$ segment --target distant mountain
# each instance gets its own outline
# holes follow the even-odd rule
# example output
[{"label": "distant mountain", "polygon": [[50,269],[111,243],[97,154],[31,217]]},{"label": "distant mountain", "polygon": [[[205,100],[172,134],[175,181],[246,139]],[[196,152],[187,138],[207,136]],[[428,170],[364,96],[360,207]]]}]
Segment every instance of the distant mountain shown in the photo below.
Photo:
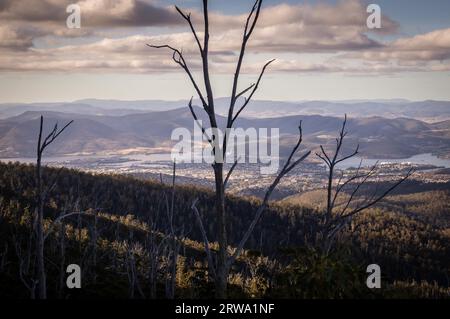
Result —
[{"label": "distant mountain", "polygon": [[[165,147],[175,143],[169,140],[173,129],[182,127],[192,130],[195,124],[187,107],[167,111],[149,112],[117,116],[105,115],[92,115],[56,112],[52,111],[36,112],[29,111],[0,121],[0,157],[34,156],[40,114],[44,115],[48,131],[56,121],[62,124],[70,120],[75,121],[68,131],[63,134],[57,143],[49,149],[49,154],[98,153],[107,152],[112,153],[127,149]],[[349,151],[357,144],[361,144],[361,155],[374,158],[402,158],[422,153],[432,153],[442,155],[450,155],[450,120],[431,124],[417,120],[405,118],[388,119],[380,117],[369,117],[367,118],[349,118],[347,128],[349,133],[345,151]],[[279,128],[281,137],[281,154],[285,154],[294,145],[298,130],[298,122],[302,120],[305,139],[305,145],[314,150],[321,144],[332,147],[334,143],[334,138],[342,124],[342,118],[316,115],[293,115],[284,117],[266,118],[241,118],[236,123],[236,127],[249,128]],[[195,111],[204,122],[208,123],[205,113],[201,108],[195,107]],[[225,127],[226,117],[217,116],[220,127]]]},{"label": "distant mountain", "polygon": [[[401,117],[417,119],[432,122],[450,120],[450,101],[429,101],[414,102],[399,99],[395,100],[380,100],[330,101],[309,101],[291,102],[256,100],[250,102],[242,116],[262,118],[283,117],[290,115],[319,115],[341,117],[345,114],[351,117],[371,117],[378,116],[386,118],[396,118]],[[73,102],[61,103],[6,104],[0,104],[0,119],[19,115],[27,111],[50,111],[90,115],[117,116],[150,112],[172,110],[187,107],[188,100],[172,101],[150,100],[130,101],[85,99]],[[215,102],[216,110],[220,115],[226,115],[229,104],[229,98],[217,98]],[[195,105],[200,105],[199,101],[194,101]],[[236,103],[241,106],[242,99]]]},{"label": "distant mountain", "polygon": [[126,114],[136,113],[140,113],[145,111],[128,108],[120,109],[119,108],[113,109],[106,109],[88,104],[82,103],[72,102],[70,103],[43,103],[21,104],[0,104],[0,119],[3,119],[19,115],[25,112],[32,111],[30,112],[49,111],[67,113],[83,114],[88,115],[114,115],[118,116]]},{"label": "distant mountain", "polygon": [[134,110],[149,111],[162,111],[179,108],[187,105],[187,100],[174,101],[154,100],[135,100],[137,101],[130,100],[126,101],[120,100],[111,100],[89,99],[75,101],[74,103],[78,103],[87,104],[98,108],[110,110],[130,109]]},{"label": "distant mountain", "polygon": [[317,114],[329,116],[343,116],[345,113],[351,117],[369,117],[378,116],[388,118],[394,118],[403,117],[430,121],[430,122],[450,119],[450,101],[432,101],[412,102],[396,101],[366,101],[360,102],[356,101],[350,102],[313,101],[294,103],[286,103],[274,102],[271,106],[270,102],[255,101],[246,112],[246,116],[255,116],[259,117],[266,116],[284,116],[294,114],[299,114],[312,115]]}]

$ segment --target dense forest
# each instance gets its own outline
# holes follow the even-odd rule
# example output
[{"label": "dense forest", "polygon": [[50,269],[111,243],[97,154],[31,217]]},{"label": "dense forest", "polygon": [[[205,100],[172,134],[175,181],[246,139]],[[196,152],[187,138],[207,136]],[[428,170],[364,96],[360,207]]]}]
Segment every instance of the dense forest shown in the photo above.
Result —
[{"label": "dense forest", "polygon": [[[56,298],[208,298],[215,292],[201,231],[191,205],[194,201],[204,222],[204,229],[210,240],[208,244],[213,259],[217,258],[217,242],[215,237],[213,207],[214,195],[212,191],[193,186],[172,186],[172,180],[164,177],[160,180],[143,180],[121,175],[95,175],[74,170],[44,167],[42,183],[55,185],[49,190],[44,205],[45,251],[48,297]],[[320,209],[320,194],[271,203],[246,244],[246,249],[233,266],[228,279],[229,297],[256,298],[260,297],[285,298],[441,298],[450,296],[450,206],[448,190],[418,192],[410,194],[396,193],[354,218],[339,236],[334,250],[326,255],[320,248],[319,223]],[[34,260],[33,212],[36,206],[35,166],[17,163],[0,164],[0,288],[0,296],[8,298],[29,298],[32,294],[36,269]],[[260,203],[258,199],[227,196],[226,208],[229,213],[229,250],[233,251]],[[79,264],[82,271],[82,289],[68,289],[66,285],[66,268],[68,264]],[[366,266],[373,263],[380,265],[382,273],[382,289],[369,289],[366,285]]]}]

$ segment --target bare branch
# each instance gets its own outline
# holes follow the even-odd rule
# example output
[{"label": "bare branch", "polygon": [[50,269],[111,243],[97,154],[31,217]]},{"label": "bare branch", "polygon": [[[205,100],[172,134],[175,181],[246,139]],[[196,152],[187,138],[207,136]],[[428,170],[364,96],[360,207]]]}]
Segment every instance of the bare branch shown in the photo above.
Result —
[{"label": "bare branch", "polygon": [[188,14],[183,13],[181,9],[177,6],[175,6],[175,7],[178,12],[188,23],[193,34],[199,49],[201,54],[203,55],[203,49],[199,39],[196,31],[191,20],[191,15],[190,13]]},{"label": "bare branch", "polygon": [[354,197],[357,193],[359,190],[373,174],[374,173],[377,166],[377,164],[375,164],[369,171],[368,173],[362,176],[363,179],[356,187],[352,192],[348,200],[347,201],[346,205],[339,215],[342,216],[344,216],[345,212],[348,208],[352,202]]},{"label": "bare branch", "polygon": [[[333,164],[333,166],[335,166],[337,158],[340,152],[341,146],[342,148],[343,141],[347,133],[345,130],[345,129],[347,122],[347,114],[345,114],[344,119],[341,130],[339,134],[339,136],[336,140],[337,146],[336,144],[336,148],[332,161],[329,162]],[[356,152],[357,152],[359,147],[358,145]],[[352,156],[347,157],[348,158]]]},{"label": "bare branch", "polygon": [[[231,127],[234,121],[237,116],[233,119],[234,109],[237,98],[244,93],[237,94],[237,90],[239,78],[247,44],[250,37],[258,20],[262,4],[262,0],[256,0],[252,8],[250,13],[247,18],[243,34],[243,37],[240,51],[239,56],[234,75],[231,97],[229,110],[228,114],[227,127]],[[249,23],[254,15],[254,18],[251,24]],[[259,84],[257,82],[256,86]]]},{"label": "bare branch", "polygon": [[80,211],[78,212],[74,212],[68,213],[61,215],[55,219],[53,221],[50,227],[44,236],[44,240],[46,240],[56,225],[64,219],[65,219],[71,216],[78,215],[86,215],[89,213],[85,211]]},{"label": "bare branch", "polygon": [[287,168],[286,169],[283,176],[287,174],[288,173],[299,164],[302,162],[310,155],[311,151],[308,151],[298,159],[295,161]]},{"label": "bare branch", "polygon": [[[261,8],[262,2],[262,0],[256,0],[248,17],[246,22],[244,34],[244,38],[249,39],[257,23]],[[254,14],[255,16],[250,27],[251,28],[248,28],[251,19]]]},{"label": "bare branch", "polygon": [[413,174],[414,171],[412,167],[406,175],[389,188],[382,194],[374,200],[363,206],[358,208],[347,214],[343,216],[344,218],[352,216],[374,205],[380,201],[384,198],[400,185]]},{"label": "bare branch", "polygon": [[248,87],[236,95],[236,99],[237,99],[246,93],[256,85],[254,82],[253,84],[252,84]]},{"label": "bare branch", "polygon": [[175,48],[169,45],[156,45],[146,44],[151,48],[157,48],[155,49],[165,48],[169,49],[173,51],[173,58],[174,62],[178,64],[185,72],[188,76],[201,101],[205,111],[209,111],[209,106],[204,97],[202,92],[201,91],[190,70],[183,56],[182,52]]},{"label": "bare branch", "polygon": [[[360,189],[365,185],[369,178],[373,176],[377,167],[377,163],[366,173],[360,174],[362,162],[361,161],[354,175],[348,178],[345,182],[341,184],[343,176],[341,176],[333,194],[333,182],[336,165],[358,154],[359,148],[359,144],[352,153],[339,159],[338,160],[344,140],[347,134],[345,130],[347,122],[347,116],[345,116],[342,126],[336,139],[336,148],[332,158],[327,154],[321,145],[321,154],[316,154],[321,160],[327,164],[328,168],[327,206],[323,228],[323,236],[324,240],[323,246],[325,253],[328,253],[337,235],[351,220],[353,216],[374,205],[384,198],[408,178],[412,173],[412,169],[403,177],[386,190],[383,194],[377,196],[378,190],[378,186],[373,194],[362,201],[355,199]],[[354,182],[356,185],[348,197],[343,203],[337,204],[336,203],[338,197],[345,187]],[[341,204],[345,206],[336,214],[333,213],[334,209]],[[345,212],[350,209],[349,213]]]},{"label": "bare branch", "polygon": [[211,127],[217,127],[214,106],[214,101],[213,92],[210,79],[209,68],[208,56],[209,52],[209,27],[208,4],[208,0],[203,0],[204,29],[203,48],[202,55],[203,75],[206,94],[207,95],[208,107],[209,112],[208,113],[211,123]]},{"label": "bare branch", "polygon": [[288,157],[284,167],[283,167],[282,171],[284,171],[288,168],[293,157],[297,151],[301,144],[303,140],[302,122],[301,120],[298,127],[299,133],[299,137],[297,142],[293,149]]},{"label": "bare branch", "polygon": [[203,241],[204,241],[205,251],[207,255],[208,261],[208,265],[213,277],[217,276],[216,275],[215,272],[215,268],[213,262],[212,255],[209,247],[209,243],[206,232],[204,228],[202,220],[199,212],[196,206],[198,199],[195,199],[191,206],[191,208],[193,211],[197,219],[202,237]]},{"label": "bare branch", "polygon": [[324,162],[326,162],[327,165],[330,166],[332,165],[332,161],[330,159],[328,155],[325,151],[322,145],[320,145],[320,148],[322,153],[325,158],[325,159],[318,154],[316,152],[316,155],[320,157]]},{"label": "bare branch", "polygon": [[332,205],[333,207],[335,206],[335,202],[339,194],[347,185],[360,178],[364,177],[364,176],[359,174],[362,164],[362,160],[360,160],[360,163],[355,174],[351,177],[347,179],[344,183],[341,184],[341,183],[343,176],[343,172],[341,177],[342,178],[340,178],[337,186],[336,187],[335,193],[334,197],[332,201]]},{"label": "bare branch", "polygon": [[52,180],[44,190],[43,188],[42,195],[42,199],[45,201],[49,193],[56,187],[57,183],[57,181],[64,167],[60,167],[57,171],[55,175],[52,179]]},{"label": "bare branch", "polygon": [[[271,63],[275,61],[275,59],[268,61],[263,67],[257,80],[256,84],[251,86],[253,89],[250,94],[241,107],[236,114],[236,115],[233,116],[233,110],[230,106],[230,109],[229,118],[231,118],[231,122],[230,122],[228,127],[231,127],[232,125],[238,117],[241,112],[243,111],[250,101],[258,88],[266,69]],[[249,87],[248,90],[250,89]]]},{"label": "bare branch", "polygon": [[303,137],[301,123],[300,121],[299,130],[299,137],[297,143],[292,150],[285,164],[272,183],[266,192],[262,203],[259,207],[255,215],[243,237],[237,247],[233,255],[228,259],[227,264],[228,269],[235,261],[241,253],[245,244],[247,242],[257,223],[260,219],[268,204],[268,202],[273,192],[281,180],[286,174],[307,157],[311,153],[309,151],[291,164],[293,158],[302,142]]},{"label": "bare branch", "polygon": [[[72,120],[66,124],[62,129],[58,130],[58,123],[56,123],[54,127],[50,133],[49,133],[40,146],[39,151],[40,149],[40,153],[42,153],[48,145],[49,145],[54,142],[54,141],[61,133],[65,131],[67,127],[73,123],[73,120]],[[42,121],[41,124],[43,123],[43,117],[41,116]],[[41,130],[40,132],[40,138],[41,136]]]},{"label": "bare branch", "polygon": [[54,127],[45,138],[40,148],[40,150],[42,153],[46,146],[50,144],[49,141],[56,132],[58,127],[58,123],[55,123]]},{"label": "bare branch", "polygon": [[232,174],[240,159],[241,158],[237,158],[228,172],[224,182],[224,188],[226,188],[228,181]]},{"label": "bare branch", "polygon": [[193,98],[191,96],[190,102],[189,100],[188,106],[194,119],[198,126],[201,130],[203,134],[207,139],[207,140],[212,146],[212,140],[206,132],[205,128],[203,126],[200,122],[193,108],[192,103]]},{"label": "bare branch", "polygon": [[346,160],[355,156],[359,153],[359,144],[358,144],[354,152],[349,155],[346,156],[340,159],[335,161],[335,164],[337,164]]}]

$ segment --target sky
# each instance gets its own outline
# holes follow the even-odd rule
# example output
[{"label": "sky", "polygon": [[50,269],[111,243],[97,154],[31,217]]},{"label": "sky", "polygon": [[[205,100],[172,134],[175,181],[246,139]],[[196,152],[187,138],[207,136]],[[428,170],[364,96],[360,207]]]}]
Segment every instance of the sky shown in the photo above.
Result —
[{"label": "sky", "polygon": [[[319,1],[265,0],[255,29],[249,41],[238,87],[243,89],[256,81],[263,65],[269,60],[276,59],[267,69],[254,99],[297,101],[371,99],[450,100],[450,0],[421,1],[417,0],[324,0]],[[168,44],[182,51],[189,67],[197,80],[201,84],[201,61],[190,28],[173,6],[178,5],[185,13],[189,13],[199,38],[203,39],[202,1],[196,0],[0,0],[0,103],[73,101],[87,98],[133,100],[151,99],[182,100],[195,96],[195,91],[185,73],[173,60],[171,50],[148,48],[146,44]],[[246,19],[254,0],[210,0],[210,63],[215,97],[229,96]],[[375,2],[381,9],[381,29],[367,28],[367,5]],[[81,28],[69,29],[65,23],[69,15],[65,10],[70,3],[80,5]]]}]

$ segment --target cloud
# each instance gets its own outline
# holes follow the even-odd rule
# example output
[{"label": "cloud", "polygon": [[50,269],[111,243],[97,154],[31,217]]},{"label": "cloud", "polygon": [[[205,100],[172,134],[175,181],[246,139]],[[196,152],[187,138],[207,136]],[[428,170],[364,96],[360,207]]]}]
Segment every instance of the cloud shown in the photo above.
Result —
[{"label": "cloud", "polygon": [[[373,31],[367,28],[366,20],[368,15],[362,1],[358,0],[342,0],[335,4],[299,4],[295,5],[289,4],[281,4],[263,8],[256,28],[248,45],[249,52],[272,53],[298,53],[352,51],[356,51],[382,47],[382,43],[370,37],[372,33],[391,34],[397,32],[399,25],[386,15],[383,16],[382,29]],[[210,41],[210,47],[218,51],[237,51],[240,47],[244,25],[247,18],[247,14],[233,16],[216,13],[210,13],[211,28]],[[202,14],[195,10],[184,9],[185,13],[191,13],[194,25],[200,38],[203,39],[202,24]],[[189,46],[185,41],[179,42],[172,41],[167,43],[179,48],[185,48]]]},{"label": "cloud", "polygon": [[[67,38],[82,37],[93,35],[102,28],[140,27],[163,26],[171,26],[180,25],[182,21],[174,9],[159,6],[151,2],[139,0],[82,0],[78,1],[68,0],[0,0],[0,20],[6,24],[8,29],[3,28],[0,34],[0,41],[12,42],[15,33],[18,38],[23,38],[22,44],[15,40],[16,45],[6,45],[11,49],[15,47],[19,50],[33,47],[33,40],[48,36]],[[66,25],[66,20],[70,13],[65,12],[69,4],[76,4],[80,5],[82,29],[69,29]]]},{"label": "cloud", "polygon": [[63,0],[59,1],[53,0],[1,0],[2,4],[0,6],[0,18],[4,21],[19,21],[31,23],[38,22],[61,21],[65,21],[67,4],[71,4],[69,0]]},{"label": "cloud", "polygon": [[369,60],[384,61],[388,60],[403,61],[442,61],[450,59],[450,28],[446,29],[442,29],[423,34],[416,35],[412,37],[398,39],[384,46],[378,50],[368,51],[350,55],[348,56],[352,58],[358,57]]},{"label": "cloud", "polygon": [[32,46],[32,42],[33,38],[31,35],[31,30],[26,31],[23,29],[17,28],[12,28],[7,25],[0,25],[0,48],[16,51],[16,50],[20,51],[24,50],[29,47]]},{"label": "cloud", "polygon": [[450,71],[450,28],[446,29],[441,29],[430,32],[409,37],[401,38],[386,44],[379,48],[357,52],[343,54],[340,58],[345,63],[356,60],[365,61],[366,64],[379,65],[380,67],[391,68],[392,72],[446,72]]},{"label": "cloud", "polygon": [[[257,28],[249,47],[254,50],[263,52],[309,52],[337,50],[356,50],[376,47],[380,44],[368,36],[369,31],[366,26],[367,14],[361,0],[342,0],[335,4],[300,4],[296,5],[282,4],[263,8]],[[80,0],[76,3],[80,6],[83,32],[67,29],[65,23],[67,16],[66,7],[74,1],[70,0],[3,0],[0,10],[0,19],[7,21],[10,27],[28,25],[39,31],[39,34],[31,34],[34,38],[48,35],[66,37],[79,37],[100,32],[105,33],[105,28],[112,29],[157,26],[186,26],[185,22],[172,7],[163,7],[151,2],[140,0]],[[211,43],[218,43],[218,50],[236,50],[239,46],[247,14],[235,15],[226,15],[213,11],[210,15],[212,33],[215,35]],[[393,33],[399,26],[388,17],[384,15],[382,33]],[[203,15],[196,9],[186,9],[186,13],[191,11],[194,23],[200,32],[203,24]]]},{"label": "cloud", "polygon": [[173,25],[181,23],[180,19],[174,9],[157,6],[151,2],[139,0],[81,0],[77,1],[69,0],[2,0],[0,6],[0,17],[6,21],[19,21],[31,23],[35,22],[46,23],[62,23],[64,26],[68,14],[66,11],[67,6],[71,4],[76,4],[80,6],[83,23],[86,27],[98,26],[103,27],[138,26]]},{"label": "cloud", "polygon": [[160,7],[148,2],[136,0],[84,0],[77,2],[80,6],[84,21],[88,27],[121,27],[126,26],[130,27],[149,26],[160,26],[177,25],[182,23],[181,19],[173,8]]},{"label": "cloud", "polygon": [[[398,31],[399,25],[387,16],[383,14],[382,28],[373,30],[367,28],[366,20],[368,16],[365,5],[359,0],[341,0],[334,4],[281,4],[263,8],[255,32],[249,45],[250,49],[261,52],[317,52],[358,50],[382,46],[380,43],[370,38],[368,34],[372,33],[385,34],[392,34]],[[220,33],[215,42],[222,46],[226,46],[229,48],[238,49],[247,15],[229,16],[212,12],[210,20],[212,25],[211,29]],[[202,15],[193,9],[192,13],[194,25],[202,26]]]},{"label": "cloud", "polygon": [[[185,21],[171,8],[163,7],[151,1],[135,0],[78,0],[82,13],[82,28],[72,30],[65,27],[66,14],[65,9],[71,0],[0,0],[0,19],[9,22],[0,27],[0,70],[15,72],[40,71],[51,72],[132,72],[136,73],[163,72],[179,72],[177,65],[173,63],[171,53],[167,50],[150,49],[145,44],[169,44],[182,50],[192,70],[199,70],[201,65],[196,45]],[[366,24],[367,14],[365,5],[359,0],[341,0],[334,4],[282,4],[264,7],[248,48],[251,59],[246,60],[243,73],[258,73],[267,56],[278,57],[277,61],[270,67],[272,72],[289,72],[371,74],[419,71],[447,71],[450,57],[450,29],[437,30],[429,33],[402,38],[389,42],[382,42],[382,34],[395,34],[400,26],[384,14],[381,30],[368,30]],[[210,15],[211,26],[210,65],[214,72],[233,73],[241,42],[243,29],[247,15],[226,15],[213,11]],[[192,17],[200,38],[202,38],[202,14],[196,9],[186,10],[192,12]],[[171,27],[158,34],[145,27],[160,26]],[[74,37],[80,38],[71,42],[67,39]],[[320,53],[316,59],[314,53]]]}]

